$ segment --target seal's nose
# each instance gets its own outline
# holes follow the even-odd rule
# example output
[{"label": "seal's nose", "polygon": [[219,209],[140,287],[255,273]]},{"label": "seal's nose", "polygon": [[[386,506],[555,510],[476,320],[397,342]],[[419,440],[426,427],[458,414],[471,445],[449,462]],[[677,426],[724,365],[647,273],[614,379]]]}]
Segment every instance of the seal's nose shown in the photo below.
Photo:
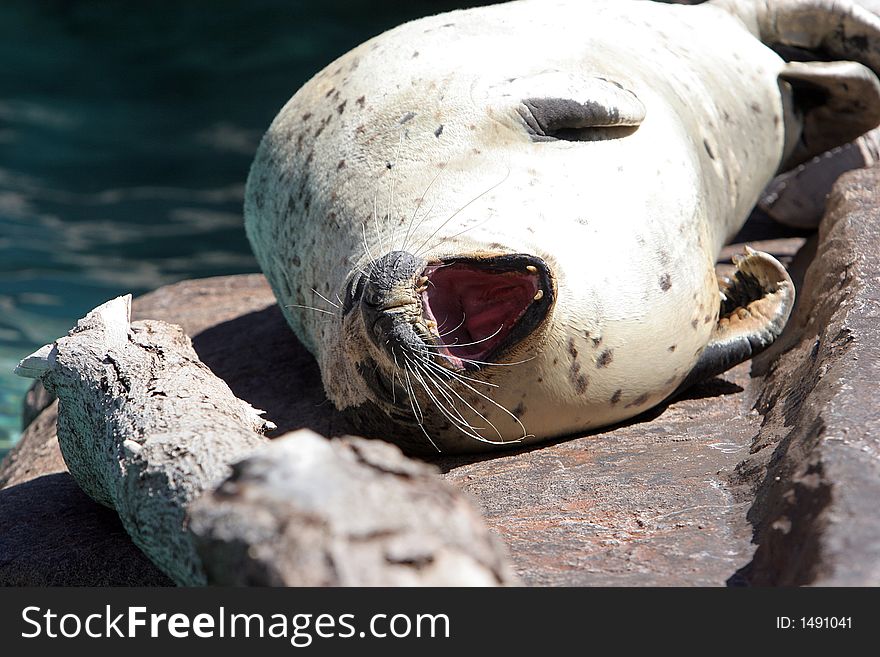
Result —
[{"label": "seal's nose", "polygon": [[404,251],[393,251],[373,262],[370,266],[367,278],[361,299],[362,303],[379,312],[385,311],[411,304],[416,301],[414,294],[415,281],[426,265],[426,261]]},{"label": "seal's nose", "polygon": [[416,334],[415,327],[420,319],[420,305],[416,290],[419,279],[427,264],[425,260],[403,251],[394,251],[377,259],[370,264],[366,273],[357,284],[360,294],[360,310],[369,339],[381,350],[394,357],[395,347],[400,346],[410,351],[424,347],[423,338]]}]

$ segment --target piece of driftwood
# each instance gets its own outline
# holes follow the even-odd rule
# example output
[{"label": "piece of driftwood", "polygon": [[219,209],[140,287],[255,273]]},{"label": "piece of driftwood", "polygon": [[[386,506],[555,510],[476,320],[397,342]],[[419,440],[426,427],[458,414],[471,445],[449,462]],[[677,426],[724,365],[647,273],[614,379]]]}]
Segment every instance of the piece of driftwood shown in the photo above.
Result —
[{"label": "piece of driftwood", "polygon": [[227,585],[317,586],[509,585],[516,581],[499,541],[488,531],[481,515],[457,489],[439,479],[436,468],[405,457],[397,447],[381,441],[352,437],[329,440],[304,428],[272,442],[235,466],[231,478],[192,505],[189,522],[206,569],[209,583]]},{"label": "piece of driftwood", "polygon": [[266,446],[262,432],[275,426],[259,417],[262,412],[241,400],[199,360],[189,339],[178,326],[157,321],[130,322],[130,297],[119,297],[93,310],[66,336],[23,359],[16,373],[38,378],[59,399],[57,433],[63,458],[78,484],[93,499],[116,510],[135,544],[177,584],[362,585],[493,585],[516,583],[502,546],[464,495],[440,480],[434,468],[407,458],[394,446],[355,438],[333,441],[303,429]]},{"label": "piece of driftwood", "polygon": [[41,379],[48,390],[60,399],[57,433],[61,451],[72,475],[87,494],[100,503],[115,509],[131,538],[155,564],[180,585],[204,584],[205,576],[190,535],[184,529],[186,505],[229,475],[231,465],[265,440],[260,434],[267,424],[253,407],[239,399],[197,358],[189,340],[179,327],[161,322],[144,321],[130,324],[130,295],[107,302],[80,320],[70,334],[23,360],[16,373]]}]

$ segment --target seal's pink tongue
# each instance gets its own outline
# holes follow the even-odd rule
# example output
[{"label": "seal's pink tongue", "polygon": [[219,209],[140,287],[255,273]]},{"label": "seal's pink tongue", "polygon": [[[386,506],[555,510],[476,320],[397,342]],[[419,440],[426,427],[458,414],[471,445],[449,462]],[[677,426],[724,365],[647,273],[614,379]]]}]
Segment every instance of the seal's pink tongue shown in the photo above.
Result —
[{"label": "seal's pink tongue", "polygon": [[460,364],[461,359],[481,361],[504,339],[533,301],[540,287],[537,275],[531,272],[498,272],[461,263],[429,267],[425,274],[430,280],[423,296],[425,316],[437,322],[442,341],[446,346],[442,351]]}]

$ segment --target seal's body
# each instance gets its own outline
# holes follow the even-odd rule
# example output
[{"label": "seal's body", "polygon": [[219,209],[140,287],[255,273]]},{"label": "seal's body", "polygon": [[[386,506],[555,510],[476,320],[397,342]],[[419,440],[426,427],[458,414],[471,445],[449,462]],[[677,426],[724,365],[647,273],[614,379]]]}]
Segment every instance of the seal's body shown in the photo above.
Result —
[{"label": "seal's body", "polygon": [[713,266],[720,248],[741,226],[767,183],[798,148],[808,116],[792,110],[792,93],[780,78],[787,64],[753,35],[749,20],[712,4],[690,7],[614,0],[609,2],[529,1],[454,12],[405,24],[355,48],[319,73],[287,103],[264,138],[247,183],[246,222],[253,248],[293,329],[319,361],[327,394],[338,408],[360,408],[365,422],[408,426],[446,452],[573,434],[626,419],[662,401],[696,371],[709,375],[766,345],[780,332],[792,303],[791,281],[770,257],[751,253],[741,266],[742,276],[720,294]]}]

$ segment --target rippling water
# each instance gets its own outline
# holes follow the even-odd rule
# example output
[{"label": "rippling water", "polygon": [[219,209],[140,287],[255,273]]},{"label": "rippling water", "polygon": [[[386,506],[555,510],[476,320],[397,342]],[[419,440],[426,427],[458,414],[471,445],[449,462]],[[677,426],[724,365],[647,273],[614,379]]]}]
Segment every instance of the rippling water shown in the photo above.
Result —
[{"label": "rippling water", "polygon": [[21,398],[29,383],[10,374],[20,358],[66,332],[81,315],[107,299],[128,292],[138,294],[180,279],[256,271],[245,237],[240,212],[247,171],[261,133],[293,91],[328,62],[360,42],[404,20],[478,2],[330,0],[149,2],[4,0],[0,5],[0,454],[19,437]]}]

